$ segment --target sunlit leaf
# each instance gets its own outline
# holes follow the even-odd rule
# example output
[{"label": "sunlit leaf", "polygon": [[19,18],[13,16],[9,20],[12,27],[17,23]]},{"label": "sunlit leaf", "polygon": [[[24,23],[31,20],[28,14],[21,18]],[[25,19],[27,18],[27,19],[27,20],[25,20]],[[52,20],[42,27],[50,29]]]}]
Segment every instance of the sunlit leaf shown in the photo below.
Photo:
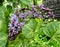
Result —
[{"label": "sunlit leaf", "polygon": [[3,33],[0,32],[0,47],[5,47],[7,42],[7,35]]},{"label": "sunlit leaf", "polygon": [[60,43],[60,30],[58,30],[54,35],[52,38],[54,38],[52,39]]},{"label": "sunlit leaf", "polygon": [[30,6],[31,4],[31,0],[19,0],[24,4]]},{"label": "sunlit leaf", "polygon": [[24,25],[22,28],[22,32],[26,38],[30,38],[34,36],[34,32],[36,25],[36,21],[33,19],[32,19],[27,23],[29,24]]},{"label": "sunlit leaf", "polygon": [[6,9],[6,7],[2,6],[0,8],[0,19],[4,18],[3,17],[3,15]]}]

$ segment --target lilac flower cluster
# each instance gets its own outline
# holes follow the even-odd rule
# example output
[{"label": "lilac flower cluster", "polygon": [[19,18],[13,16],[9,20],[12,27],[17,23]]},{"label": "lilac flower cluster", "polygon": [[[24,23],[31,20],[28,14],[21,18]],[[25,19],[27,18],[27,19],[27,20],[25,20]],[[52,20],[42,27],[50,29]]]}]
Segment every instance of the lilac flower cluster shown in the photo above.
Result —
[{"label": "lilac flower cluster", "polygon": [[37,7],[36,6],[32,6],[32,14],[34,18],[39,18],[39,14],[37,10]]},{"label": "lilac flower cluster", "polygon": [[10,40],[14,40],[21,29],[22,25],[23,27],[23,22],[19,22],[18,20],[18,16],[15,15],[17,14],[13,14],[10,19],[10,22],[8,26],[9,26],[9,38]]},{"label": "lilac flower cluster", "polygon": [[42,13],[42,18],[54,18],[56,16],[54,15],[52,10],[48,8],[45,8],[43,4],[39,6],[40,9]]},{"label": "lilac flower cluster", "polygon": [[[28,18],[27,17],[40,18],[46,18],[46,16],[51,17],[49,18],[54,18],[54,15],[51,9],[47,8],[44,7],[44,5],[40,5],[37,10],[37,6],[32,6],[32,8],[31,6],[32,10],[25,10],[24,12],[20,12],[19,10],[16,11],[15,9],[16,13],[15,11],[14,14],[13,13],[10,19],[9,26],[8,24],[9,28],[9,38],[10,40],[14,40],[18,34],[21,30],[21,29],[25,22],[24,20]],[[21,19],[22,19],[22,21],[18,20]],[[41,12],[41,14],[40,14],[40,10]],[[39,16],[41,15],[42,15],[43,16]],[[38,11],[38,9],[39,9],[39,10]]]}]

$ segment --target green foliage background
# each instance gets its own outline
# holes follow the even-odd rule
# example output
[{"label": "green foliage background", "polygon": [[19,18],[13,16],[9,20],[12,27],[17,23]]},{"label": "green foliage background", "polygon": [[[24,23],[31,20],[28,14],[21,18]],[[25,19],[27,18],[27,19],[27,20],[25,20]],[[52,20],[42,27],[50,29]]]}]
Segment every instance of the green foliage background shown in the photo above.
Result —
[{"label": "green foliage background", "polygon": [[30,19],[22,28],[22,33],[20,33],[14,41],[10,41],[8,38],[8,24],[10,15],[13,13],[15,7],[16,8],[26,8],[24,7],[31,8],[29,7],[33,4],[37,5],[42,4],[42,0],[1,0],[0,3],[0,47],[60,47],[60,21],[55,20],[53,21],[44,21],[41,19],[36,19],[38,18],[34,19]]}]

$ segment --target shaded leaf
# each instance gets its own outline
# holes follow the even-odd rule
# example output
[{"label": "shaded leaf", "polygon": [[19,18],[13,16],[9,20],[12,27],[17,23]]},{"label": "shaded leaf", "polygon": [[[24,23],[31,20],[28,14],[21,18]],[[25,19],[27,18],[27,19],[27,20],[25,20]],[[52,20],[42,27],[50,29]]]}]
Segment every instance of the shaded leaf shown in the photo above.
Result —
[{"label": "shaded leaf", "polygon": [[57,30],[58,30],[59,26],[58,22],[54,22],[56,21],[49,23],[48,23],[45,28],[43,32],[45,33],[45,35],[49,36],[47,37],[52,37]]}]

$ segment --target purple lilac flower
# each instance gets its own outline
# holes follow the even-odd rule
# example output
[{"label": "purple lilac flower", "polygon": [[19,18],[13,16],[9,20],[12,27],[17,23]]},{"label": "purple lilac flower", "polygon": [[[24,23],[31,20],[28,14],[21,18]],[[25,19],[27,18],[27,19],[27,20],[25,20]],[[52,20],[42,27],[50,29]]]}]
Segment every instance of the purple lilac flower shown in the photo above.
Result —
[{"label": "purple lilac flower", "polygon": [[25,19],[25,17],[24,13],[20,13],[19,16],[20,18]]}]

